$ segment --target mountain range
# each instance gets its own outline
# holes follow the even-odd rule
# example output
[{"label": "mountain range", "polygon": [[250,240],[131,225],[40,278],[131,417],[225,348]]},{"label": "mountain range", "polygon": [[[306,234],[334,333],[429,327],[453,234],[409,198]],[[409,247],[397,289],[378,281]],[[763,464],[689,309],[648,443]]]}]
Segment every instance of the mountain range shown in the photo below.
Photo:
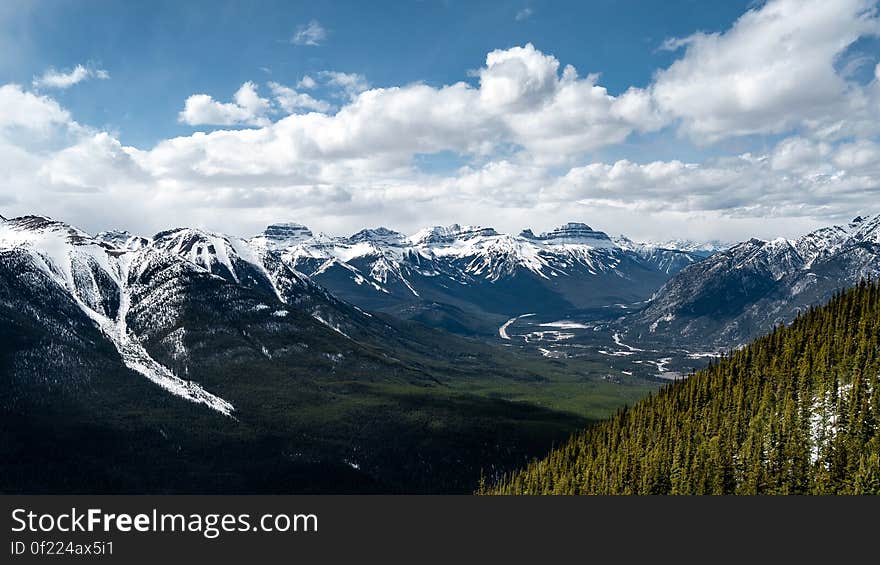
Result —
[{"label": "mountain range", "polygon": [[384,228],[362,230],[349,237],[330,237],[313,233],[301,224],[275,224],[249,241],[255,248],[277,252],[284,261],[339,297],[366,309],[383,311],[460,333],[495,335],[499,321],[527,311],[560,316],[572,311],[643,300],[680,269],[710,255],[716,248],[683,241],[663,245],[634,242],[622,236],[615,239],[582,223],[569,223],[539,236],[526,229],[516,236],[500,233],[492,228],[454,225],[429,227],[409,236]]},{"label": "mountain range", "polygon": [[736,348],[773,329],[776,325],[789,322],[810,307],[828,301],[834,293],[853,286],[861,280],[872,280],[880,276],[880,215],[854,218],[850,223],[823,228],[794,239],[779,238],[767,241],[754,238],[718,252],[684,269],[658,289],[643,309],[619,321],[631,339],[690,345],[706,348]]},{"label": "mountain range", "polygon": [[[93,235],[46,217],[28,216],[0,221],[0,387],[0,439],[5,447],[0,484],[1,492],[70,492],[73,484],[78,492],[466,492],[472,489],[486,460],[507,467],[559,440],[585,422],[608,413],[619,398],[636,398],[651,388],[648,383],[634,381],[625,389],[601,380],[595,368],[582,363],[545,366],[541,359],[361,309],[337,298],[295,269],[279,252],[236,238],[188,228],[165,231],[148,238],[115,231]],[[581,398],[575,413],[560,407]]]},{"label": "mountain range", "polygon": [[[750,240],[732,246],[689,242],[639,243],[573,222],[537,236],[530,229],[511,236],[487,227],[431,227],[409,236],[384,228],[363,230],[345,238],[315,234],[301,224],[273,224],[257,236],[241,238],[194,228],[171,229],[146,237],[118,230],[91,234],[49,217],[0,218],[0,357],[2,441],[9,446],[0,491],[69,492],[66,483],[87,485],[88,492],[340,492],[469,492],[482,471],[511,469],[587,423],[604,417],[655,389],[677,347],[690,366],[707,362],[703,352],[734,349],[863,279],[880,276],[880,216],[862,217],[794,239]],[[63,479],[50,473],[46,452],[55,464],[82,470]]]}]

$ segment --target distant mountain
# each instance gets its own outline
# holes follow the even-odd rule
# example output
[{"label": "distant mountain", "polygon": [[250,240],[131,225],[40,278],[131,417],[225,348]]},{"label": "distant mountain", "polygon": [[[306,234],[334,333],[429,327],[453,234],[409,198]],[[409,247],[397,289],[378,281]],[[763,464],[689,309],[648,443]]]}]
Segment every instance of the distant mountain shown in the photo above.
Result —
[{"label": "distant mountain", "polygon": [[848,224],[823,228],[793,240],[781,238],[770,241],[752,239],[716,253],[681,270],[658,290],[643,310],[620,321],[632,338],[669,340],[684,345],[693,344],[702,347],[728,348],[738,346],[782,323],[790,322],[799,313],[811,306],[825,302],[837,291],[853,286],[863,279],[874,279],[880,276],[880,215],[866,218],[858,217]]},{"label": "distant mountain", "polygon": [[680,248],[633,242],[623,237],[615,239],[582,223],[569,223],[549,232],[536,235],[528,229],[515,236],[500,233],[489,227],[451,225],[426,228],[409,237],[386,228],[366,229],[346,238],[316,235],[300,224],[276,224],[248,241],[256,248],[279,252],[285,261],[340,298],[364,308],[380,310],[463,333],[497,333],[498,320],[527,312],[542,312],[552,315],[580,309],[605,307],[612,304],[635,302],[648,298],[668,277],[711,253],[708,248]]},{"label": "distant mountain", "polygon": [[[837,295],[826,305],[803,314],[790,326],[782,327],[683,381],[676,382],[598,425],[593,426],[521,471],[484,485],[482,493],[498,494],[880,494],[880,428],[877,423],[880,412],[880,283],[863,283],[854,289]],[[858,234],[860,242],[870,238],[861,226],[853,225],[844,234],[831,229],[842,241]],[[792,256],[780,243],[776,249],[785,259]]]},{"label": "distant mountain", "polygon": [[646,262],[654,266],[659,270],[669,275],[673,275],[682,269],[693,263],[720,251],[727,249],[730,245],[719,241],[705,242],[696,242],[688,240],[669,240],[662,242],[634,242],[625,236],[621,235],[613,239],[615,243],[623,249],[629,250],[637,254]]}]

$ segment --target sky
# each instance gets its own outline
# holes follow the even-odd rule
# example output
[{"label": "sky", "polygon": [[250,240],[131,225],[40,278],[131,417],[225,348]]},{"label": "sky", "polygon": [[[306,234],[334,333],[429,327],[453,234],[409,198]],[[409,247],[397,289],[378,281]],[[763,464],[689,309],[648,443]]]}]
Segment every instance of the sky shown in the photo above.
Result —
[{"label": "sky", "polygon": [[53,216],[92,232],[122,227],[144,235],[185,224],[243,236],[257,233],[271,222],[294,221],[336,236],[379,225],[411,233],[426,225],[476,224],[515,234],[526,227],[538,232],[572,220],[638,239],[721,239],[790,236],[880,210],[880,17],[876,0],[663,1],[513,1],[403,0],[395,2],[181,1],[132,2],[6,0],[0,6],[0,214],[8,217],[32,213]]}]

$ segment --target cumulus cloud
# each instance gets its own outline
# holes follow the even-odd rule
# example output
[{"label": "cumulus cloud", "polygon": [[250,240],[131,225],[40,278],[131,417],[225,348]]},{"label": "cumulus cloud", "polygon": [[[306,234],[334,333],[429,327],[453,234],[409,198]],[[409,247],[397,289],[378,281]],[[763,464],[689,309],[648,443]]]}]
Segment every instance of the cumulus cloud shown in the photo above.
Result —
[{"label": "cumulus cloud", "polygon": [[880,31],[875,0],[775,0],[747,12],[728,30],[722,33],[698,33],[686,38],[667,40],[664,46],[671,49],[685,48],[684,55],[669,67],[657,73],[652,91],[659,109],[680,122],[682,131],[696,141],[713,142],[723,138],[753,134],[780,133],[802,125],[816,130],[838,120],[850,110],[851,85],[835,69],[836,60],[861,37],[877,35]]},{"label": "cumulus cloud", "polygon": [[32,84],[34,88],[45,88],[66,89],[92,77],[102,80],[106,80],[110,78],[109,72],[103,69],[92,69],[79,64],[68,72],[58,71],[50,67],[40,77],[34,77]]},{"label": "cumulus cloud", "polygon": [[47,179],[51,186],[69,191],[100,192],[107,186],[107,171],[112,171],[114,182],[126,185],[150,181],[149,174],[137,165],[130,156],[135,150],[123,146],[119,141],[106,132],[99,132],[81,136],[76,143],[59,151],[48,158],[39,170],[38,175]]},{"label": "cumulus cloud", "polygon": [[646,213],[675,212],[720,212],[729,216],[760,217],[829,217],[845,218],[847,214],[880,196],[880,184],[877,177],[855,170],[848,172],[829,166],[825,173],[807,170],[800,173],[776,169],[772,159],[745,154],[737,157],[722,158],[699,164],[676,161],[660,161],[641,164],[623,160],[612,163],[597,163],[573,168],[542,190],[543,201],[574,202],[584,206],[617,208]]},{"label": "cumulus cloud", "polygon": [[331,110],[333,106],[325,101],[317,99],[306,93],[298,92],[291,88],[280,84],[276,82],[269,82],[268,84],[279,107],[287,113],[294,113],[305,110],[308,111],[327,112]]},{"label": "cumulus cloud", "polygon": [[0,134],[18,129],[29,130],[29,133],[38,132],[46,132],[56,126],[69,124],[73,121],[68,111],[63,108],[54,100],[48,97],[24,91],[21,86],[14,84],[0,85]]},{"label": "cumulus cloud", "polygon": [[314,78],[308,75],[304,75],[302,79],[298,81],[296,87],[306,89],[312,89],[316,87],[317,83]]},{"label": "cumulus cloud", "polygon": [[[369,83],[364,75],[356,73],[347,73],[335,71],[321,71],[317,75],[325,84],[340,90],[349,97],[354,97],[369,88]],[[313,78],[306,75],[300,82],[307,88],[314,88],[316,84]]]},{"label": "cumulus cloud", "polygon": [[880,144],[872,140],[862,139],[851,142],[842,144],[838,146],[833,156],[834,164],[841,169],[848,171],[869,171],[873,173],[880,172]]},{"label": "cumulus cloud", "polygon": [[208,94],[194,94],[186,99],[184,109],[179,113],[178,120],[189,125],[251,125],[264,126],[270,123],[267,114],[271,105],[269,100],[259,96],[255,83],[249,81],[244,83],[233,96],[233,102],[225,103],[216,101]]},{"label": "cumulus cloud", "polygon": [[[505,50],[494,50],[487,55],[485,67],[479,71],[481,100],[488,107],[500,110],[522,110],[534,107],[546,101],[557,89],[559,85],[558,74],[559,62],[555,57],[541,53],[531,43],[523,47],[515,47]],[[567,79],[572,79],[573,67],[566,67]]]},{"label": "cumulus cloud", "polygon": [[[369,89],[358,93],[365,85],[365,78],[355,75],[328,71],[317,74],[323,83],[349,89],[351,100],[332,115],[293,114],[268,125],[258,132],[214,132],[186,143],[200,146],[193,154],[200,163],[186,162],[197,170],[225,171],[246,154],[249,170],[287,170],[295,165],[314,171],[337,170],[357,161],[359,168],[403,167],[411,165],[414,155],[444,151],[486,157],[501,147],[521,147],[531,159],[543,162],[565,162],[595,148],[621,141],[632,131],[656,128],[659,122],[652,121],[644,92],[633,89],[616,98],[596,83],[596,75],[580,78],[571,65],[559,72],[560,62],[529,45],[488,53],[485,67],[478,71],[479,87],[461,82],[439,88],[419,83],[398,87]],[[203,94],[201,98],[190,97],[181,118],[191,123],[247,123],[253,115],[239,104],[220,104]],[[322,102],[276,83],[272,88],[279,103],[289,112],[299,109],[328,110]]]},{"label": "cumulus cloud", "polygon": [[826,161],[832,150],[831,145],[825,142],[815,141],[809,138],[793,137],[784,140],[777,144],[771,156],[770,165],[774,170],[795,172],[806,175],[829,173],[832,169],[831,164]]},{"label": "cumulus cloud", "polygon": [[298,26],[296,31],[289,41],[295,45],[314,46],[318,46],[327,38],[327,31],[317,20],[312,20],[306,24]]}]

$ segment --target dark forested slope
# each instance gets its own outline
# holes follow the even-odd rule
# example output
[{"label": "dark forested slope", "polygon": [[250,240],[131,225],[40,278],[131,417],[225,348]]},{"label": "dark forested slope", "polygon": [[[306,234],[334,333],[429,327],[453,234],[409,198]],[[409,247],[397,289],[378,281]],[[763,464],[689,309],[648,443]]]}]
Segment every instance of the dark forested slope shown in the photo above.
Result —
[{"label": "dark forested slope", "polygon": [[878,374],[880,370],[880,284],[863,283],[851,290],[837,295],[826,305],[813,310],[683,381],[671,384],[616,416],[577,435],[547,457],[481,490],[493,494],[880,494],[880,458]]}]

